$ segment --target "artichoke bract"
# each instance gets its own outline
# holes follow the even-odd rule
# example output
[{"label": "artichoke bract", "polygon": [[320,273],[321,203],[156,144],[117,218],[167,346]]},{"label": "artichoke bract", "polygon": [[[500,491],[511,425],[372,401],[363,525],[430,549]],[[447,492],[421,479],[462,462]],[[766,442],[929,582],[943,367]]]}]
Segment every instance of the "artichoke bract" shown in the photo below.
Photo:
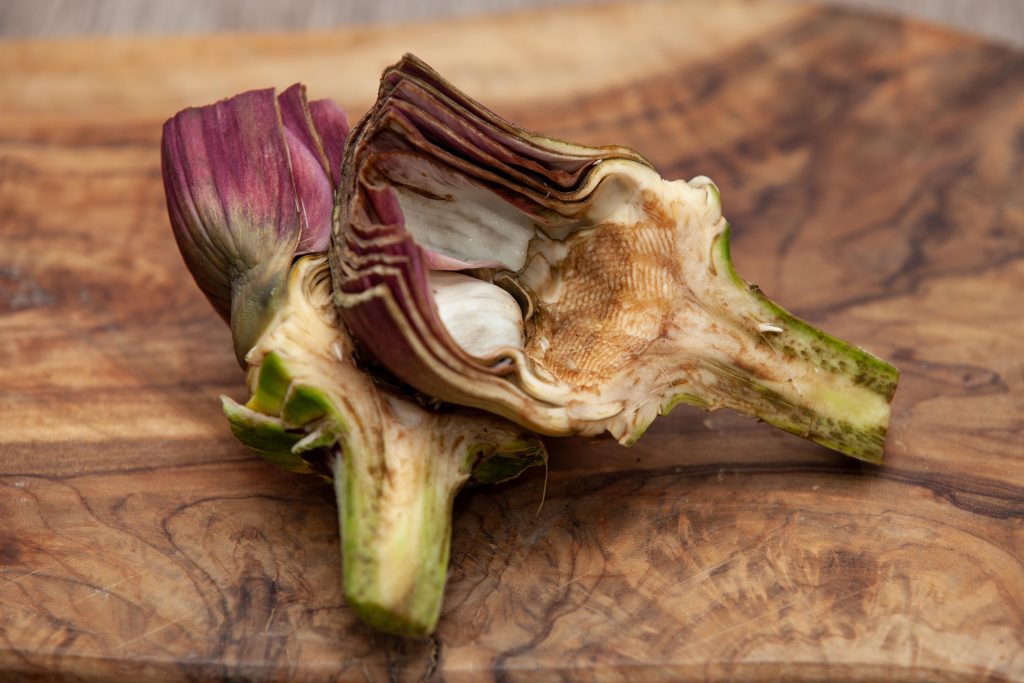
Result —
[{"label": "artichoke bract", "polygon": [[893,366],[794,317],[737,275],[730,260],[729,233],[717,187],[704,176],[686,182],[665,180],[637,153],[621,147],[587,147],[522,131],[468,97],[415,57],[407,56],[384,73],[377,102],[355,128],[344,158],[330,253],[335,302],[349,330],[397,377],[425,394],[455,403],[485,409],[539,432],[554,435],[609,433],[625,445],[634,442],[654,419],[681,402],[707,409],[729,407],[859,459],[880,462],[898,373]]},{"label": "artichoke bract", "polygon": [[344,113],[331,101],[306,102],[304,89],[297,85],[276,96],[273,90],[250,91],[210,106],[184,110],[165,124],[162,150],[165,191],[172,227],[188,269],[220,315],[230,324],[235,352],[246,372],[251,398],[243,405],[222,396],[222,405],[234,434],[245,444],[285,469],[331,477],[336,491],[343,552],[342,571],[347,603],[364,622],[382,631],[404,635],[422,635],[433,631],[440,613],[449,557],[453,497],[466,484],[500,482],[547,461],[541,440],[499,417],[464,409],[430,410],[361,370],[355,363],[353,344],[332,302],[332,286],[326,258],[334,191],[349,130]]},{"label": "artichoke bract", "polygon": [[277,97],[273,89],[249,91],[209,106],[184,109],[164,124],[162,146],[162,167],[167,204],[174,235],[191,274],[216,311],[231,325],[237,358],[241,363],[276,309],[293,256],[324,251],[329,240],[334,188],[339,178],[340,165],[349,130],[347,116],[330,100],[307,101],[304,87],[297,83]]}]

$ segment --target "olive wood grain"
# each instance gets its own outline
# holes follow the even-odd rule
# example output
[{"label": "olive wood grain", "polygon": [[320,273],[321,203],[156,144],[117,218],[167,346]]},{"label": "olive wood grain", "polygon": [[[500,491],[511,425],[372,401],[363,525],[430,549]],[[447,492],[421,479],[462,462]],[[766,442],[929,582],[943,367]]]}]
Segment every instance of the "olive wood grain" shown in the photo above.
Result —
[{"label": "olive wood grain", "polygon": [[[439,24],[318,34],[0,43],[0,675],[5,682],[63,677],[73,680],[475,680],[1020,681],[1024,670],[1024,54],[923,25],[841,11],[766,2],[727,1],[594,8]],[[169,234],[159,170],[159,124],[176,110],[254,87],[305,81],[315,97],[335,97],[355,116],[370,103],[381,68],[407,50],[417,52],[464,89],[526,126],[585,143],[628,144],[645,154],[668,176],[711,175],[721,189],[739,271],[797,314],[898,364],[903,370],[884,467],[865,466],[738,416],[679,407],[628,450],[606,441],[554,440],[546,500],[540,509],[543,474],[464,495],[457,503],[447,603],[435,638],[408,642],[369,633],[347,610],[341,590],[336,516],[331,488],[316,479],[282,473],[233,441],[216,397],[245,393],[226,329],[193,285]]]}]

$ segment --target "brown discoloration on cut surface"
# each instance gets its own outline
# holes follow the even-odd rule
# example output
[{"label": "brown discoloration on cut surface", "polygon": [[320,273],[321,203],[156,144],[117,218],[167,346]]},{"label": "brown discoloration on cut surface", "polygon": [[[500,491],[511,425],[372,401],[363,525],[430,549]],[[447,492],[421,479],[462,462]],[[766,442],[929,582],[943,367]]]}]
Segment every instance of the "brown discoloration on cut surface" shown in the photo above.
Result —
[{"label": "brown discoloration on cut surface", "polygon": [[774,374],[770,372],[770,368],[764,367],[756,364],[745,362],[743,358],[732,360],[737,369],[747,374],[749,377],[759,379],[770,379],[775,380],[776,378]]},{"label": "brown discoloration on cut surface", "polygon": [[[518,680],[525,679],[1014,681],[1024,679],[1024,526],[1023,318],[1015,315],[1024,286],[1024,148],[1019,144],[1024,97],[1024,56],[976,40],[893,20],[762,3],[720,2],[589,9],[544,17],[344,34],[0,46],[0,355],[0,679],[327,680]],[[902,371],[884,468],[865,467],[737,415],[679,407],[630,448],[579,439],[553,440],[547,500],[537,514],[544,475],[474,492],[457,501],[448,591],[436,641],[402,641],[373,635],[357,624],[341,593],[334,491],[317,478],[283,474],[250,454],[232,439],[215,397],[245,393],[226,329],[192,283],[172,242],[159,177],[159,125],[173,111],[252,87],[306,80],[314,97],[337,95],[355,118],[372,97],[379,68],[408,48],[418,53],[470,93],[527,127],[589,144],[620,143],[640,150],[669,178],[708,174],[722,189],[738,270],[809,320],[897,362]],[[11,307],[3,297],[26,285],[50,295],[47,305]],[[545,50],[502,52],[541,39]],[[557,70],[549,67],[559,49],[573,51]],[[770,12],[786,14],[787,24],[762,22]]]},{"label": "brown discoloration on cut surface", "polygon": [[558,381],[565,381],[586,390],[598,387],[640,357],[649,345],[663,335],[667,323],[679,307],[680,294],[684,289],[675,237],[678,226],[661,201],[651,191],[644,191],[640,209],[645,218],[632,225],[609,223],[596,225],[567,239],[568,253],[564,259],[552,265],[551,280],[572,283],[555,302],[538,301],[534,317],[526,324],[527,355],[551,372]]}]

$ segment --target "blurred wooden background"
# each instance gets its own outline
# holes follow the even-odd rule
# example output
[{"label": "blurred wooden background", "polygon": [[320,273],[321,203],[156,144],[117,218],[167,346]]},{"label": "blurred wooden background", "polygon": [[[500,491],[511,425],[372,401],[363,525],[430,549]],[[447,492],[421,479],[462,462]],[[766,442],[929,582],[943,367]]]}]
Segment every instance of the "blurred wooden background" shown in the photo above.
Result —
[{"label": "blurred wooden background", "polygon": [[[153,33],[200,33],[218,31],[313,29],[355,24],[416,21],[494,12],[503,12],[546,5],[585,4],[594,0],[439,0],[432,2],[417,0],[287,0],[73,0],[3,0],[0,4],[0,38],[15,38],[96,34]],[[832,4],[906,14],[968,30],[1024,47],[1024,0],[825,0]]]}]

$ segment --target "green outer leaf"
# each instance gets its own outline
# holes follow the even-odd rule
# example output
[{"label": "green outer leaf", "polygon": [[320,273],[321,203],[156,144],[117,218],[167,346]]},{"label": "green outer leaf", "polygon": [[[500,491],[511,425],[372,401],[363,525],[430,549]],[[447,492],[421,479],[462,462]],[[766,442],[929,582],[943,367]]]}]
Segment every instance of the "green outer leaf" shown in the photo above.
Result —
[{"label": "green outer leaf", "polygon": [[507,451],[499,452],[495,451],[487,452],[486,446],[478,445],[469,450],[478,454],[473,458],[475,463],[472,469],[469,485],[480,485],[501,483],[518,477],[529,467],[546,466],[547,460],[546,451],[541,443],[534,441],[523,441],[518,444],[514,442],[503,444]]},{"label": "green outer leaf", "polygon": [[333,420],[340,423],[340,416],[335,408],[331,404],[330,400],[325,392],[315,387],[308,385],[293,385],[287,395],[281,414],[285,422],[296,425],[304,425],[319,419],[329,414]]},{"label": "green outer leaf", "polygon": [[252,410],[275,416],[279,415],[283,403],[291,382],[291,376],[280,353],[272,351],[265,356],[259,366],[257,383],[252,396],[245,406]]},{"label": "green outer leaf", "polygon": [[314,472],[309,465],[300,455],[293,453],[293,448],[302,438],[304,434],[287,431],[279,419],[259,413],[237,403],[227,396],[221,396],[222,406],[233,433],[241,442],[268,460],[288,471],[308,473]]}]

